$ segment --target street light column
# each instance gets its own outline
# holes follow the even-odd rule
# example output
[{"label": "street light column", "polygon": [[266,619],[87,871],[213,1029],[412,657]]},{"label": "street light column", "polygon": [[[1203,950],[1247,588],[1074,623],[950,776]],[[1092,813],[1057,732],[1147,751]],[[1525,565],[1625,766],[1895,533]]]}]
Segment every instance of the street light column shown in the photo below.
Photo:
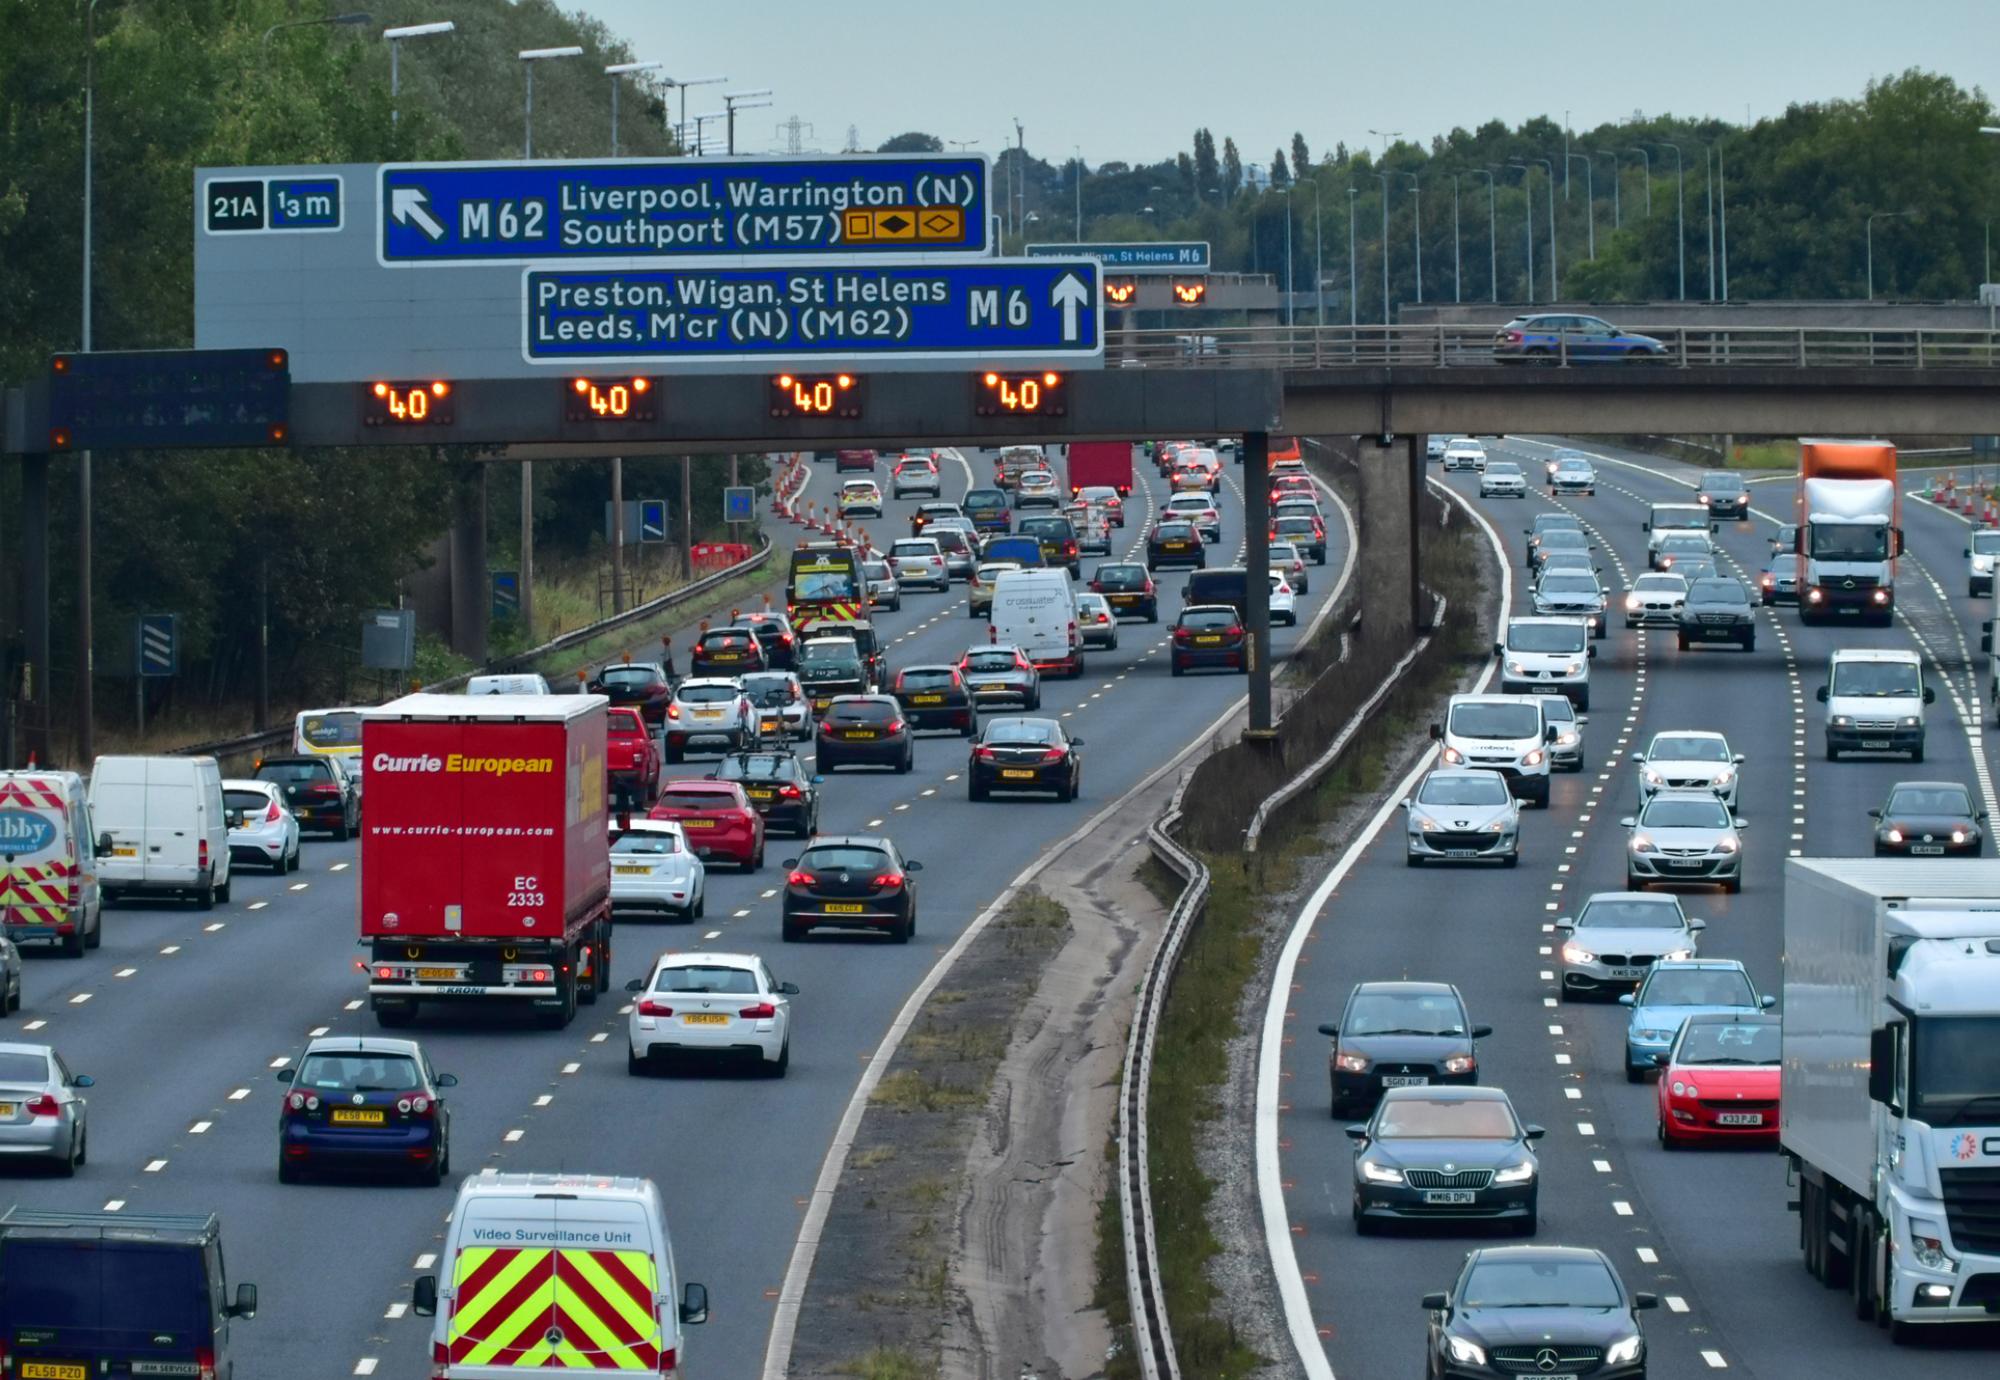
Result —
[{"label": "street light column", "polygon": [[1660,141],[1660,146],[1672,150],[1675,156],[1677,185],[1676,192],[1677,220],[1677,259],[1680,301],[1686,301],[1685,280],[1684,191],[1684,172],[1679,145],[1665,141]]},{"label": "street light column", "polygon": [[1285,260],[1286,324],[1288,328],[1294,325],[1294,306],[1295,300],[1294,277],[1294,257],[1292,247],[1292,218],[1291,211],[1292,187],[1288,184],[1285,190]]},{"label": "street light column", "polygon": [[[1587,256],[1593,262],[1595,257],[1594,238],[1594,169],[1593,160],[1587,155],[1566,153],[1565,159],[1585,161],[1586,167]],[[1564,182],[1567,188],[1567,164]]]},{"label": "street light column", "polygon": [[1453,234],[1454,256],[1454,303],[1462,302],[1462,293],[1459,212],[1459,202],[1460,190],[1458,174],[1453,174]]},{"label": "street light column", "polygon": [[1595,156],[1607,156],[1612,160],[1613,170],[1614,230],[1622,228],[1622,215],[1620,203],[1620,184],[1622,180],[1619,173],[1616,151],[1594,150]]},{"label": "street light column", "polygon": [[392,127],[399,124],[399,59],[401,42],[413,38],[446,35],[455,32],[455,24],[452,20],[386,28],[381,36],[390,46],[391,62]]},{"label": "street light column", "polygon": [[1415,255],[1415,299],[1417,304],[1421,305],[1423,301],[1420,182],[1417,173],[1406,174],[1412,182],[1413,202],[1413,240]]},{"label": "street light column", "polygon": [[1389,174],[1377,172],[1373,174],[1382,184],[1381,225],[1382,291],[1383,326],[1390,326],[1390,290],[1388,226]]},{"label": "street light column", "polygon": [[659,61],[636,61],[605,66],[603,70],[611,83],[611,157],[618,157],[619,114],[621,78],[626,75],[656,70],[664,65]]},{"label": "street light column", "polygon": [[1651,189],[1650,154],[1648,150],[1642,148],[1634,147],[1627,151],[1635,153],[1642,158],[1645,196],[1645,213],[1649,219],[1653,212]]},{"label": "street light column", "polygon": [[1526,251],[1526,275],[1527,303],[1534,303],[1534,262],[1533,253],[1531,168],[1525,164],[1510,162],[1509,166],[1519,168],[1523,173],[1524,213],[1524,239]]},{"label": "street light column", "polygon": [[1350,331],[1358,326],[1358,301],[1356,231],[1356,203],[1359,190],[1351,185],[1347,189],[1350,203],[1349,234],[1350,268],[1347,289],[1350,305]]},{"label": "street light column", "polygon": [[1315,290],[1317,327],[1325,327],[1323,268],[1323,224],[1321,198],[1321,179],[1315,174],[1314,181],[1315,236]]},{"label": "street light column", "polygon": [[525,75],[524,131],[524,160],[532,160],[534,73],[536,63],[546,60],[581,56],[584,51],[581,46],[568,46],[518,51],[517,57],[523,64]]},{"label": "street light column", "polygon": [[1493,168],[1475,169],[1472,175],[1485,176],[1489,185],[1489,276],[1490,300],[1497,305],[1497,204]]}]

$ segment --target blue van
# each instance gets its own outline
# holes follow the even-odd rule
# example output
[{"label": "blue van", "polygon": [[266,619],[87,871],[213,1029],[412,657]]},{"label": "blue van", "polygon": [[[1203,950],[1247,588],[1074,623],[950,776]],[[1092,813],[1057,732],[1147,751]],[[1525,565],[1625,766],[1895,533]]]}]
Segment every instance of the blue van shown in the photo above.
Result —
[{"label": "blue van", "polygon": [[985,561],[1009,561],[1017,563],[1025,569],[1044,567],[1042,542],[1035,535],[1000,535],[988,539],[982,546],[980,560]]}]

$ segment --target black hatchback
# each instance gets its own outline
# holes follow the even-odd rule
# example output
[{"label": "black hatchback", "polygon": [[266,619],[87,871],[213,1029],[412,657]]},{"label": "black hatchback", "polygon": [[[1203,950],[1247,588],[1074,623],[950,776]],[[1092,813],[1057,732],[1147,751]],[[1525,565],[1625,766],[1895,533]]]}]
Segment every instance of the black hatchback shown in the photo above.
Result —
[{"label": "black hatchback", "polygon": [[978,712],[968,684],[956,667],[949,664],[905,666],[894,674],[889,688],[913,730],[951,729],[970,739],[978,730]]},{"label": "black hatchback", "polygon": [[1083,741],[1068,735],[1058,720],[1027,717],[1008,717],[989,720],[971,752],[967,772],[968,800],[982,801],[995,791],[1053,792],[1060,801],[1075,800],[1080,792],[1081,774],[1080,747]]},{"label": "black hatchback", "polygon": [[845,764],[890,766],[901,775],[913,769],[913,741],[910,724],[895,698],[885,695],[835,696],[815,726],[815,757],[818,770],[824,775]]},{"label": "black hatchback", "polygon": [[1157,592],[1145,565],[1135,562],[1107,562],[1097,566],[1089,582],[1090,590],[1104,595],[1116,617],[1136,616],[1150,623],[1157,623],[1159,616]]},{"label": "black hatchback", "polygon": [[282,792],[286,806],[298,820],[301,830],[329,831],[337,841],[345,841],[358,827],[359,804],[351,780],[340,765],[327,757],[309,756],[265,757],[256,766],[254,779],[273,784]]},{"label": "black hatchback", "polygon": [[1354,986],[1339,1022],[1319,1024],[1319,1033],[1333,1038],[1329,1059],[1332,1116],[1340,1118],[1373,1104],[1387,1088],[1478,1084],[1476,1041],[1491,1035],[1491,1026],[1470,1024],[1462,994],[1451,984],[1419,981],[1371,981]]},{"label": "black hatchback", "polygon": [[1193,523],[1174,520],[1155,523],[1146,540],[1146,566],[1154,571],[1169,565],[1181,565],[1203,568],[1206,564],[1204,543]]},{"label": "black hatchback", "polygon": [[1708,472],[1703,475],[1697,495],[1697,501],[1706,507],[1712,518],[1744,519],[1749,516],[1751,495],[1741,475],[1727,472]]},{"label": "black hatchback", "polygon": [[858,928],[887,934],[899,943],[907,943],[915,931],[917,916],[916,884],[910,875],[923,869],[920,862],[904,859],[892,841],[881,836],[830,836],[814,838],[798,858],[786,860],[787,878],[782,904],[781,932],[784,942],[797,942],[816,928]]},{"label": "black hatchback", "polygon": [[795,752],[787,751],[726,753],[710,777],[739,783],[769,830],[783,829],[800,837],[809,837],[819,829],[819,776],[809,772]]},{"label": "black hatchback", "polygon": [[1987,812],[1975,804],[1964,784],[1952,781],[1912,781],[1895,783],[1883,805],[1868,812],[1875,823],[1874,852],[1876,856],[1980,856]]}]

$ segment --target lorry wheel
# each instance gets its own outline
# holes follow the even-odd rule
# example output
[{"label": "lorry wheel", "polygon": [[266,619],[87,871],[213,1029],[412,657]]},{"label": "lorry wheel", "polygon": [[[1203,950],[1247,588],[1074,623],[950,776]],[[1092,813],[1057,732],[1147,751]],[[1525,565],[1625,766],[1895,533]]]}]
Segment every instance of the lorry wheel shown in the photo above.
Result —
[{"label": "lorry wheel", "polygon": [[559,1030],[567,1027],[574,1019],[578,1002],[578,993],[573,974],[558,977],[558,995],[561,1005],[556,1011],[542,1011],[542,1025],[546,1028]]},{"label": "lorry wheel", "polygon": [[613,959],[611,937],[611,928],[608,921],[600,933],[597,968],[597,991],[608,992],[610,988]]},{"label": "lorry wheel", "polygon": [[1913,763],[1920,763],[1924,761],[1925,757],[1925,750],[1923,744],[1919,743],[1910,753],[1910,761]]},{"label": "lorry wheel", "polygon": [[80,923],[70,934],[62,938],[60,948],[61,955],[66,958],[80,958],[84,955],[86,940]]}]

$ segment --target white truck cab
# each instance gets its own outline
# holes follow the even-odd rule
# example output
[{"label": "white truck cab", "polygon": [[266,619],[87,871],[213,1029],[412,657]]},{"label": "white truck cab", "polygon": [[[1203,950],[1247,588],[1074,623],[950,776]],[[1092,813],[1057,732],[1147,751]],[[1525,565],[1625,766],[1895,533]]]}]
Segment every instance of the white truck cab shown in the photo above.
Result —
[{"label": "white truck cab", "polygon": [[1547,808],[1550,788],[1550,747],[1557,728],[1549,723],[1538,697],[1488,693],[1452,695],[1443,722],[1431,724],[1430,737],[1440,742],[1443,765],[1497,770],[1506,778],[1512,793],[1534,805]]},{"label": "white truck cab", "polygon": [[1691,532],[1713,535],[1718,529],[1705,506],[1692,504],[1651,504],[1648,520],[1641,527],[1648,535],[1647,550],[1649,570],[1658,568],[1657,558],[1660,544],[1669,535]]},{"label": "white truck cab", "polygon": [[1509,619],[1503,631],[1503,639],[1494,644],[1494,655],[1501,660],[1501,688],[1505,693],[1560,693],[1569,697],[1580,710],[1589,708],[1589,662],[1596,656],[1596,648],[1590,645],[1590,627],[1585,620],[1573,617],[1534,616]]},{"label": "white truck cab", "polygon": [[466,1176],[461,1183],[440,1260],[445,1273],[417,1278],[411,1307],[418,1316],[432,1317],[433,1375],[442,1380],[482,1380],[558,1368],[583,1369],[593,1376],[643,1376],[658,1380],[682,1375],[684,1328],[706,1322],[709,1303],[704,1285],[680,1282],[658,1188],[650,1179],[580,1174],[498,1173]]},{"label": "white truck cab", "polygon": [[1924,760],[1926,706],[1935,701],[1935,691],[1925,684],[1920,656],[1915,651],[1898,649],[1837,649],[1830,658],[1828,682],[1817,690],[1817,700],[1827,706],[1825,749],[1829,762],[1849,751],[1906,753],[1914,763]]}]

